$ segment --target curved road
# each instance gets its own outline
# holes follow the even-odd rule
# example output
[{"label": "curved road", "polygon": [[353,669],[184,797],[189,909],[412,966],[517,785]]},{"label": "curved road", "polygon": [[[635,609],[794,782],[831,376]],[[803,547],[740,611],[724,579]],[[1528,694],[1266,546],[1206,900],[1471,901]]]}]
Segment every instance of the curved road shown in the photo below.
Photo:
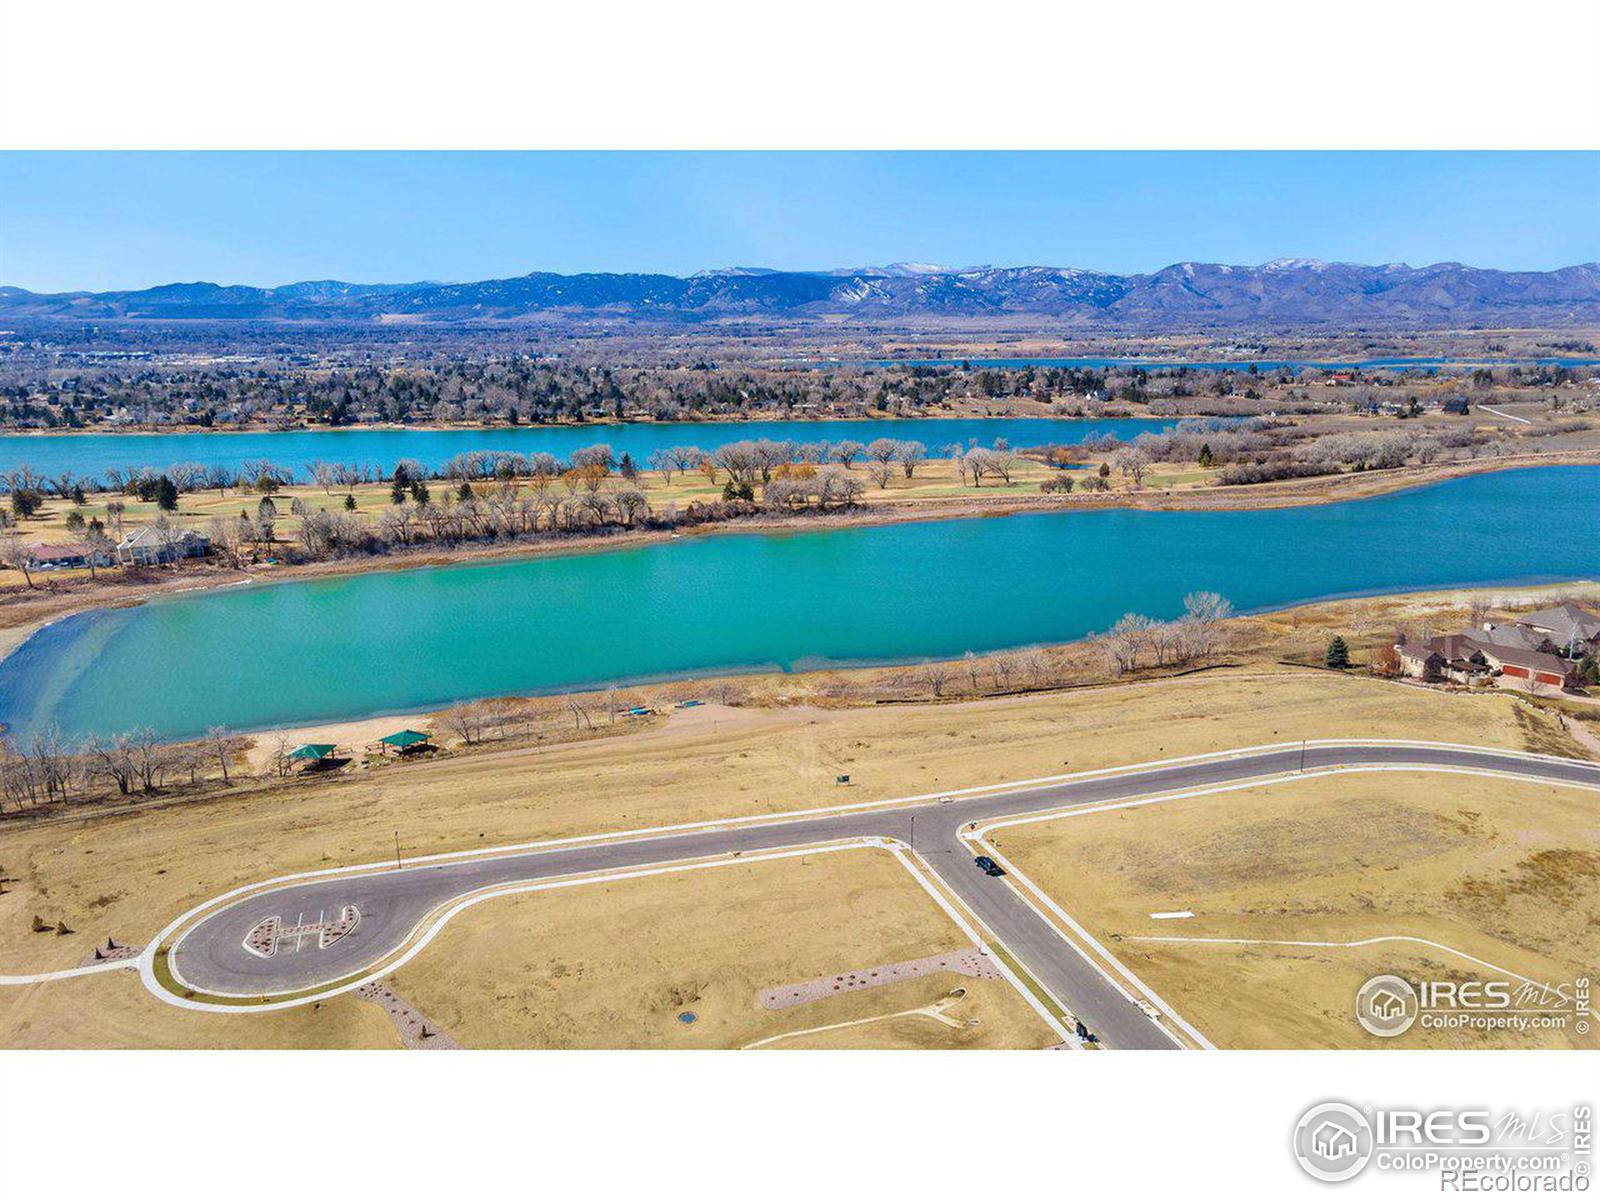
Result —
[{"label": "curved road", "polygon": [[[494,857],[437,862],[289,884],[235,901],[181,933],[170,954],[175,969],[190,986],[205,993],[260,995],[296,991],[351,977],[403,946],[427,915],[446,902],[483,888],[589,872],[622,871],[738,852],[771,850],[842,839],[891,838],[909,844],[1028,971],[1108,1046],[1119,1048],[1174,1048],[1173,1039],[1005,882],[979,872],[959,834],[971,822],[1346,766],[1494,771],[1526,779],[1600,787],[1600,764],[1449,745],[1311,744],[1306,747],[1270,748],[972,797],[650,837],[537,850]],[[243,945],[254,926],[276,916],[285,927],[332,918],[351,903],[361,911],[355,930],[320,950],[315,933],[302,937],[299,953],[292,950],[292,939],[270,958],[253,954]]]}]

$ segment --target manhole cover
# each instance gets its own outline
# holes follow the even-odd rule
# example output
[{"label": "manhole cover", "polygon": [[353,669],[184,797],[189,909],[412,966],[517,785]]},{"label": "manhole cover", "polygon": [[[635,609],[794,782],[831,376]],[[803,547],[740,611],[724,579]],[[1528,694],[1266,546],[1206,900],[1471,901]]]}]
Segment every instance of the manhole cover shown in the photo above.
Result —
[{"label": "manhole cover", "polygon": [[685,1011],[678,1014],[678,1019],[681,1023],[688,1024],[693,1024],[697,1019],[697,1015],[692,1011]]}]

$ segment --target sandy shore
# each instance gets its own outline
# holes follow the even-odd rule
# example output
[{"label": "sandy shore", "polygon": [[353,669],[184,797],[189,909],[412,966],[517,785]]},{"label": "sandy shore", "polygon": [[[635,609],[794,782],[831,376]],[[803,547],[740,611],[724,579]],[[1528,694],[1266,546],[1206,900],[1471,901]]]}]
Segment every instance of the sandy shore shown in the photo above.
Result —
[{"label": "sandy shore", "polygon": [[406,729],[434,733],[434,717],[430,714],[405,715],[378,717],[258,732],[246,735],[255,740],[245,756],[252,770],[262,772],[268,767],[280,744],[288,751],[302,744],[335,744],[339,756],[350,755],[359,758],[366,749],[384,736]]}]

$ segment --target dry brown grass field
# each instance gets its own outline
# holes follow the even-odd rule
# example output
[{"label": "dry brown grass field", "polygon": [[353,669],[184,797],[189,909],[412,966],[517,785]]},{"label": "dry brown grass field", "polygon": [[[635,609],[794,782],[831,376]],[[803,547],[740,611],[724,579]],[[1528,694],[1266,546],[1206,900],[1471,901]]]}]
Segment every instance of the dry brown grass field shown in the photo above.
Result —
[{"label": "dry brown grass field", "polygon": [[[1508,696],[1446,695],[1357,677],[1279,669],[964,703],[843,708],[729,709],[714,705],[679,712],[644,732],[573,744],[476,753],[271,789],[255,789],[135,812],[45,825],[18,823],[0,829],[0,864],[8,881],[0,898],[0,963],[12,974],[75,966],[107,937],[140,944],[178,913],[229,888],[295,871],[391,859],[397,831],[405,857],[540,839],[890,798],[1303,737],[1418,737],[1537,749],[1558,733],[1552,720],[1526,711]],[[75,931],[69,935],[31,933],[33,915]],[[848,789],[834,785],[838,773],[853,776]]]},{"label": "dry brown grass field", "polygon": [[187,1012],[152,998],[132,970],[0,991],[0,1049],[400,1049],[401,1039],[390,1019],[377,1005],[344,995],[306,1007],[278,1012],[225,1014]]},{"label": "dry brown grass field", "polygon": [[[804,1035],[776,1043],[826,1047],[1039,1048],[1060,1040],[1007,982],[943,972],[769,1012],[756,1001],[761,989],[928,956],[971,944],[889,851],[861,847],[495,898],[459,914],[418,958],[400,969],[391,981],[396,990],[466,1046],[487,1047],[734,1049],[786,1034]],[[967,992],[946,1014],[964,1024],[959,1030],[927,1016],[885,1017],[934,1004],[958,987]],[[848,1029],[805,1032],[854,1021]]]},{"label": "dry brown grass field", "polygon": [[[1508,978],[1448,951],[1401,941],[1362,947],[1297,947],[1140,941],[1149,937],[1348,942],[1394,937],[1422,938],[1541,982],[1568,986],[1600,965],[1600,797],[1592,790],[1435,773],[1385,772],[1342,774],[996,829],[989,840],[1152,988],[1219,1046],[1247,1048],[1588,1047],[1600,1045],[1594,1034],[1413,1030],[1394,1040],[1374,1038],[1354,1021],[1356,989],[1374,974],[1461,980]],[[1193,910],[1194,919],[1154,920],[1150,913]]]},{"label": "dry brown grass field", "polygon": [[[1358,677],[1283,668],[1262,669],[971,702],[824,709],[804,704],[764,709],[703,708],[681,711],[640,732],[567,745],[492,750],[272,789],[254,789],[156,808],[49,824],[13,824],[0,831],[0,966],[7,974],[57,970],[80,965],[105,938],[141,945],[177,914],[228,889],[293,871],[387,860],[398,830],[405,856],[736,815],[775,814],[824,805],[916,794],[1302,737],[1373,736],[1428,738],[1541,749],[1560,734],[1551,719],[1506,696],[1450,695]],[[70,1044],[130,1044],[148,1015],[154,1037],[185,1042],[189,1019],[144,995],[135,979],[118,975],[0,990],[0,1030],[60,1028]],[[369,1005],[343,997],[324,1005],[321,1032],[283,1034],[313,1044],[344,1044],[332,1022],[349,1021],[353,1044],[369,1044]],[[646,954],[655,936],[636,915],[611,928],[639,929],[638,945],[616,937],[615,955]],[[907,1023],[845,1031],[844,1043],[887,1037]],[[94,1018],[55,1011],[94,997]],[[526,904],[570,923],[545,896]],[[71,933],[33,933],[34,915]],[[226,1038],[225,1016],[197,1023],[215,1027]],[[833,783],[842,772],[854,777],[848,790]],[[429,970],[428,951],[412,967]],[[586,911],[569,897],[566,912]]]}]

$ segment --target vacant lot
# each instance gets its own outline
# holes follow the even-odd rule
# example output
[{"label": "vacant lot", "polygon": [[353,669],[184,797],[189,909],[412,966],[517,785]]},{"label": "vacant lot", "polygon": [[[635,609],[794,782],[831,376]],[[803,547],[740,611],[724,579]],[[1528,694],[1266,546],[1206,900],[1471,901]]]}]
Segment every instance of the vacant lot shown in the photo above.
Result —
[{"label": "vacant lot", "polygon": [[0,1048],[95,1049],[297,1049],[400,1048],[401,1040],[388,1016],[377,1006],[347,995],[302,1008],[270,1013],[222,1014],[188,1012],[161,1002],[148,993],[133,970],[18,988],[0,988]]},{"label": "vacant lot", "polygon": [[[1399,936],[1429,940],[1540,982],[1571,984],[1600,965],[1600,793],[1461,775],[1388,772],[1339,775],[999,829],[991,840],[1142,978],[1219,1045],[1245,1047],[1596,1046],[1595,1035],[1413,1031],[1389,1042],[1368,1036],[1353,1020],[1353,996],[1367,977],[1388,972],[1411,978],[1506,978],[1447,951],[1399,941],[1361,948],[1292,947],[1140,941],[1148,936],[1344,942]],[[1193,910],[1193,920],[1152,920],[1150,913]]]},{"label": "vacant lot", "polygon": [[391,981],[398,991],[468,1047],[738,1048],[780,1034],[884,1016],[933,1004],[959,986],[969,994],[946,1015],[973,1024],[957,1029],[929,1017],[905,1017],[806,1036],[803,1044],[999,1048],[1040,1048],[1059,1040],[1008,983],[943,972],[770,1012],[757,1002],[761,989],[956,950],[971,943],[888,851],[863,848],[752,862],[498,898],[464,912]]},{"label": "vacant lot", "polygon": [[[1542,750],[1556,737],[1553,722],[1501,696],[1448,695],[1332,673],[1278,669],[1196,675],[1179,680],[976,702],[824,710],[802,706],[761,710],[704,708],[680,712],[645,732],[572,745],[510,750],[391,766],[351,776],[70,823],[0,830],[0,971],[17,973],[74,967],[107,937],[139,945],[184,910],[233,887],[298,870],[387,860],[394,855],[396,832],[405,856],[745,814],[774,814],[818,806],[916,794],[1302,737],[1415,737]],[[32,933],[32,917],[71,929],[70,934]],[[847,772],[854,783],[841,789],[833,779]]]}]

